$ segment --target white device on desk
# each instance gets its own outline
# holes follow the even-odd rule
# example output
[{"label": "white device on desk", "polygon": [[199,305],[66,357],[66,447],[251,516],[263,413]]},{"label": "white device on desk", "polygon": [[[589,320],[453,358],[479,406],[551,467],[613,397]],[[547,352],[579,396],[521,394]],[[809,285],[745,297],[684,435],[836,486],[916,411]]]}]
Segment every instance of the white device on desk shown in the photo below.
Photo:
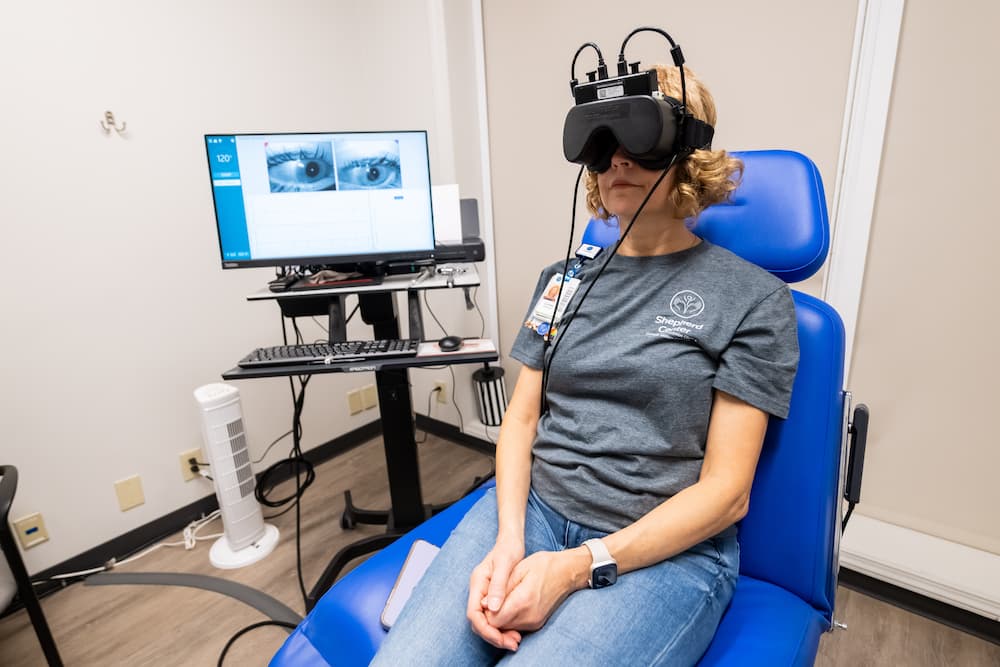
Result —
[{"label": "white device on desk", "polygon": [[238,388],[229,385],[215,382],[198,388],[193,393],[201,411],[204,451],[211,469],[224,527],[224,534],[210,548],[210,563],[221,569],[236,569],[259,561],[272,552],[279,540],[279,531],[274,525],[265,524],[260,506],[254,495],[256,481],[251,467]]}]

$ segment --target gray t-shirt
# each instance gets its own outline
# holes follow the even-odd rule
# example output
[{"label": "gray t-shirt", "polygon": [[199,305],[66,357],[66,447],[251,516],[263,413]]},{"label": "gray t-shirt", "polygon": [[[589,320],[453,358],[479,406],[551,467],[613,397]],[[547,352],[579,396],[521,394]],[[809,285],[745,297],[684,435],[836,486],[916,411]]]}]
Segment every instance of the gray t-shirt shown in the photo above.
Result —
[{"label": "gray t-shirt", "polygon": [[528,324],[535,306],[552,276],[564,270],[561,261],[543,270],[510,356],[535,369],[543,368],[543,356],[556,349],[547,384],[548,411],[540,418],[533,447],[532,486],[543,500],[568,519],[604,531],[615,531],[633,522],[670,497],[697,481],[703,460],[714,389],[722,390],[777,417],[786,417],[798,358],[797,326],[791,292],[781,280],[723,248],[704,241],[691,249],[660,256],[638,257],[615,255],[575,315],[579,301],[607,256],[603,254],[585,264],[577,276],[582,280],[566,311],[572,321],[545,353],[543,338]]}]

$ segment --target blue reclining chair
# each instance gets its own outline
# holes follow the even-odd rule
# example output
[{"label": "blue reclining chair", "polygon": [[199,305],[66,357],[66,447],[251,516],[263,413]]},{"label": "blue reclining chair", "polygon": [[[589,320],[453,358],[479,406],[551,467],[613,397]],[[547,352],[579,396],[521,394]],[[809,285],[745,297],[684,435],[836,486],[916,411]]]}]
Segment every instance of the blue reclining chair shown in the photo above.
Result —
[{"label": "blue reclining chair", "polygon": [[[844,333],[841,319],[833,309],[815,298],[793,291],[799,325],[800,363],[787,420],[771,419],[752,490],[748,515],[740,522],[740,575],[733,599],[700,665],[808,665],[814,662],[821,634],[832,627],[841,525],[841,498],[844,493],[850,395],[843,391]],[[729,249],[791,283],[806,279],[821,267],[829,248],[829,229],[823,185],[814,163],[800,154],[782,151],[735,153],[746,163],[742,182],[731,203],[714,206],[702,213],[694,230],[705,239]],[[386,634],[378,619],[413,539],[421,538],[439,546],[484,490],[480,489],[431,519],[365,562],[332,587],[273,657],[272,666],[339,665],[367,665]],[[617,240],[618,228],[592,220],[583,241],[605,246]],[[860,467],[852,483],[860,485]],[[856,449],[863,452],[863,436]]]}]

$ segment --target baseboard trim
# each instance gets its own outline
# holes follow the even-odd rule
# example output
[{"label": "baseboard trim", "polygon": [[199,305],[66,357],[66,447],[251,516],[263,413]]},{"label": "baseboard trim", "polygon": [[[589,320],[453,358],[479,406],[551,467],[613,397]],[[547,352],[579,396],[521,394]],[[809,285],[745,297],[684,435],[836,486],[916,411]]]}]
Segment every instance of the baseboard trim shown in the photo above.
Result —
[{"label": "baseboard trim", "polygon": [[839,584],[849,589],[880,600],[987,641],[1000,645],[1000,622],[988,618],[867,575],[842,567],[839,576]]},{"label": "baseboard trim", "polygon": [[[144,549],[181,530],[191,522],[218,509],[217,497],[213,493],[88,550],[32,575],[32,580],[41,580],[61,573],[82,571],[102,566],[113,558],[121,560]],[[375,420],[307,451],[303,454],[309,462],[316,465],[348,451],[380,435],[382,431],[381,420]],[[53,581],[40,584],[35,587],[36,595],[40,598],[64,588],[70,584]],[[278,483],[292,477],[292,470],[277,470],[272,476],[272,482]],[[0,619],[24,607],[16,596],[10,606],[0,614]]]},{"label": "baseboard trim", "polygon": [[1000,555],[974,548],[863,515],[854,514],[841,542],[840,563],[842,567],[995,621],[1000,620]]},{"label": "baseboard trim", "polygon": [[415,424],[417,428],[431,434],[441,437],[485,455],[493,457],[496,453],[495,444],[491,442],[463,432],[457,427],[449,423],[442,421],[417,413],[415,417]]}]

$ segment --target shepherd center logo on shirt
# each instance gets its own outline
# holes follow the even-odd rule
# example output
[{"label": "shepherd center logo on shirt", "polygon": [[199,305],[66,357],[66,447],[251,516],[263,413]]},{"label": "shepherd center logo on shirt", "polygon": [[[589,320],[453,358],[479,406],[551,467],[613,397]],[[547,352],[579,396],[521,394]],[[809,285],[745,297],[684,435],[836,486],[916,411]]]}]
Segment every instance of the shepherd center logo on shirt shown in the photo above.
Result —
[{"label": "shepherd center logo on shirt", "polygon": [[654,322],[657,328],[646,332],[646,335],[668,338],[695,340],[693,332],[703,329],[705,324],[693,323],[692,319],[697,317],[703,313],[706,305],[704,299],[693,290],[682,290],[673,295],[669,302],[670,310],[680,320],[668,315],[655,315]]},{"label": "shepherd center logo on shirt", "polygon": [[679,317],[686,319],[695,317],[701,314],[706,306],[703,298],[695,292],[691,290],[683,290],[678,292],[671,298],[670,305],[671,311]]}]

